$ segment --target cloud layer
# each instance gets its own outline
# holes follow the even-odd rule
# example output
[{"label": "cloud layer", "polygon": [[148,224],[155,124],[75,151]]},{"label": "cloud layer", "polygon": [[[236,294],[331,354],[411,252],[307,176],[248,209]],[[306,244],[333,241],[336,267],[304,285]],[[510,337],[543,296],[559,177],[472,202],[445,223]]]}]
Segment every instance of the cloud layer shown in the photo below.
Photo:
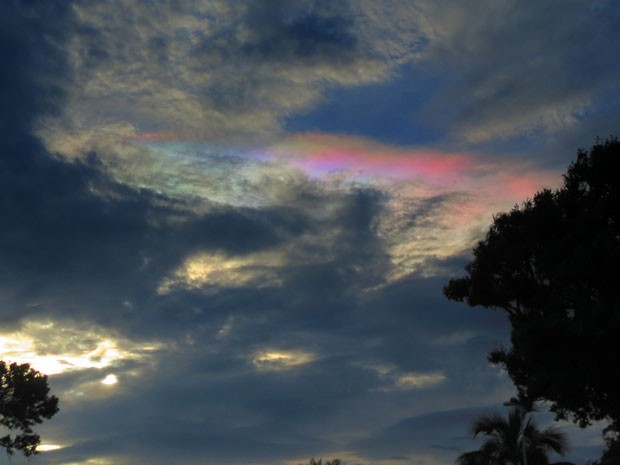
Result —
[{"label": "cloud layer", "polygon": [[[485,353],[508,338],[504,316],[446,303],[440,291],[448,276],[461,272],[469,248],[488,226],[491,215],[560,180],[560,169],[513,142],[520,137],[543,138],[617,116],[615,95],[604,108],[599,100],[612,92],[618,68],[592,50],[610,50],[607,38],[617,24],[616,6],[605,2],[567,2],[560,11],[550,3],[472,2],[380,1],[205,1],[148,3],[128,0],[94,4],[80,1],[4,2],[0,8],[2,55],[0,198],[3,226],[0,230],[1,357],[28,362],[51,375],[50,384],[61,400],[61,413],[40,431],[53,446],[37,460],[44,464],[231,463],[300,463],[312,456],[339,456],[351,463],[451,463],[459,452],[473,447],[464,434],[472,417],[510,397],[512,389],[504,374],[486,364]],[[414,128],[422,118],[442,136],[438,144],[398,146],[359,135],[316,131],[312,125],[292,135],[285,132],[288,119],[329,105],[345,89],[361,92],[379,89],[360,112],[371,116],[382,95],[396,93],[395,83],[413,88],[432,77],[424,103],[374,120],[380,134],[397,118],[408,118]],[[588,442],[580,458],[598,447]]]}]

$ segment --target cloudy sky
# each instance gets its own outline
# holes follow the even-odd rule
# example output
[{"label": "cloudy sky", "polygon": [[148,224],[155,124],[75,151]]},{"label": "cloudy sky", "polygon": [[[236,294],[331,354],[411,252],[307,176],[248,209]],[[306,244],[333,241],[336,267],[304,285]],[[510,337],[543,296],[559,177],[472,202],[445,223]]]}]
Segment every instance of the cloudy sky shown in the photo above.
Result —
[{"label": "cloudy sky", "polygon": [[[46,449],[34,463],[73,465],[214,464],[295,465],[312,457],[340,458],[350,465],[444,465],[476,446],[467,433],[471,420],[481,413],[507,410],[501,404],[515,393],[506,375],[486,362],[486,352],[509,341],[507,322],[501,313],[446,302],[440,290],[449,277],[461,274],[473,244],[483,236],[495,213],[510,208],[544,186],[555,187],[578,149],[617,132],[620,113],[620,4],[611,0],[100,0],[8,0],[0,2],[0,218],[0,358],[30,364],[48,375],[53,392],[61,399],[59,415],[39,428]],[[567,426],[574,447],[569,458],[579,463],[596,456],[601,443],[599,430],[583,431]]]}]

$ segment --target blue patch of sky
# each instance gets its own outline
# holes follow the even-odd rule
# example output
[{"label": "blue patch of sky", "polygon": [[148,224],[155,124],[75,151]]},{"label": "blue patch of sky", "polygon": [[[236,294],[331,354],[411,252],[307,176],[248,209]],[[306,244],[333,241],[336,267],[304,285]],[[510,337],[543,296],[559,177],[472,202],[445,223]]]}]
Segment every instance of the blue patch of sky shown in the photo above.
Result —
[{"label": "blue patch of sky", "polygon": [[427,120],[421,119],[419,111],[440,86],[440,82],[436,77],[420,76],[410,65],[401,69],[399,75],[390,81],[347,88],[339,88],[328,90],[325,95],[325,102],[307,113],[294,115],[284,121],[284,127],[287,132],[318,132],[332,134],[344,134],[362,136],[386,143],[398,145],[433,145],[446,136],[439,126]]}]

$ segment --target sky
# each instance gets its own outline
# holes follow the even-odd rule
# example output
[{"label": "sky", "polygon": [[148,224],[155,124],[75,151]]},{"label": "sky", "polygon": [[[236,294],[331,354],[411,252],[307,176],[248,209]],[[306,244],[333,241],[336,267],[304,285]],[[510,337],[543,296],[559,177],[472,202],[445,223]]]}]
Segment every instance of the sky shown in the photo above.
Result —
[{"label": "sky", "polygon": [[[313,457],[340,458],[347,465],[445,465],[478,446],[467,431],[478,414],[508,411],[502,404],[516,393],[506,374],[486,361],[488,351],[510,342],[505,314],[446,301],[440,290],[450,277],[459,276],[497,212],[508,210],[544,187],[556,188],[578,149],[617,133],[620,114],[620,3],[610,0],[149,0],[9,0],[0,2],[0,359],[25,363],[48,375],[52,392],[60,398],[60,413],[39,427],[43,452],[30,462],[45,465],[298,465]],[[562,425],[573,445],[568,458],[581,465],[601,453],[601,430]],[[536,415],[541,426],[552,424],[552,417],[542,412]]]}]

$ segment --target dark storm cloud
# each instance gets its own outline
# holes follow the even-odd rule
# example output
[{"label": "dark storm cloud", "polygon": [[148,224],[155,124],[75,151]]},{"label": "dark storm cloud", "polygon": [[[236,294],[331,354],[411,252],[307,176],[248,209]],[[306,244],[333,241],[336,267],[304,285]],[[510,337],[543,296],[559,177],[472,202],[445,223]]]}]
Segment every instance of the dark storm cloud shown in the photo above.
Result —
[{"label": "dark storm cloud", "polygon": [[[0,116],[2,136],[5,143],[11,141],[15,143],[20,136],[25,136],[32,127],[34,118],[42,114],[55,113],[59,110],[58,104],[62,94],[62,81],[68,77],[67,61],[60,47],[70,33],[73,23],[70,6],[66,1],[34,2],[30,5],[16,1],[8,1],[0,5],[0,44],[2,56],[2,67],[0,71],[0,80],[2,87],[0,98],[2,112]],[[5,149],[3,158],[19,156],[14,150]]]},{"label": "dark storm cloud", "polygon": [[[369,422],[379,425],[384,424],[403,405],[432,405],[445,395],[456,403],[480,396],[478,385],[458,374],[468,369],[473,379],[479,375],[466,367],[454,370],[454,366],[475,358],[483,359],[486,346],[459,345],[460,360],[453,360],[454,350],[445,349],[443,364],[436,359],[432,368],[444,370],[449,378],[454,377],[449,388],[404,392],[388,402],[384,389],[392,387],[392,383],[364,364],[387,362],[397,364],[396,370],[428,369],[429,346],[419,341],[417,336],[403,338],[387,336],[385,326],[371,329],[378,319],[385,319],[409,329],[416,328],[413,316],[408,322],[398,310],[391,310],[388,300],[374,300],[376,317],[372,322],[361,323],[349,314],[348,324],[336,324],[326,320],[324,329],[291,327],[283,314],[264,312],[258,298],[259,311],[253,315],[250,309],[235,322],[228,337],[218,340],[214,329],[192,330],[194,340],[159,361],[157,372],[135,380],[121,378],[121,394],[100,404],[87,403],[73,412],[72,424],[62,426],[69,436],[98,438],[95,443],[87,443],[66,451],[69,457],[81,449],[86,453],[113,451],[150,457],[184,458],[191,464],[195,457],[236,461],[248,456],[266,461],[285,456],[311,455],[342,449],[344,444],[329,438],[329,433],[348,429],[352,431]],[[317,360],[293,369],[257,371],[251,362],[254,349],[274,347],[309,349],[318,355]],[[389,338],[407,357],[402,362],[383,348]],[[505,385],[505,381],[487,375],[484,394],[489,398],[494,384]],[[355,443],[350,449],[364,454],[371,445]],[[437,333],[450,332],[448,319]],[[393,451],[411,452],[405,446],[398,446]],[[389,430],[392,440],[404,438]],[[122,435],[111,433],[120,426],[124,429]],[[413,306],[407,313],[416,313],[419,307]],[[349,305],[359,311],[359,305],[351,301]],[[136,444],[142,444],[143,451],[135,451]],[[129,412],[132,416],[126,419],[120,412]],[[243,450],[230,450],[234,443]],[[455,387],[461,392],[459,396],[452,394]],[[378,455],[387,448],[379,448]]]},{"label": "dark storm cloud", "polygon": [[[433,338],[462,330],[455,306],[444,310],[438,290],[429,297],[429,289],[438,289],[439,281],[415,281],[387,288],[368,299],[351,290],[364,276],[354,269],[372,262],[373,255],[366,251],[357,262],[351,256],[355,247],[374,246],[368,237],[357,238],[353,230],[345,229],[342,255],[329,265],[285,269],[292,277],[280,288],[220,290],[214,294],[181,291],[136,303],[142,325],[133,332],[178,339],[177,349],[159,355],[156,372],[131,380],[123,376],[124,366],[115,367],[121,379],[116,397],[100,403],[86,402],[81,409],[67,407],[73,418],[62,426],[65,435],[79,442],[62,453],[66,460],[113,454],[197,464],[206,458],[225,461],[272,460],[287,456],[311,455],[342,449],[342,443],[327,440],[326,429],[336,432],[339,424],[352,429],[356,420],[365,425],[373,416],[378,423],[386,422],[380,415],[394,415],[394,404],[381,413],[374,411],[384,398],[383,389],[393,389],[393,382],[365,365],[386,363],[394,365],[395,376],[410,371],[439,370],[448,376],[450,389],[458,388],[463,396],[480,396],[482,388],[475,382],[485,378],[484,394],[488,398],[492,385],[505,383],[467,367],[473,359],[482,362],[490,344],[494,341],[496,328],[474,329],[483,335],[465,337],[465,344],[448,340],[445,350],[429,349]],[[317,355],[317,360],[291,370],[257,371],[251,360],[256,351],[269,348],[306,350]],[[403,405],[434,405],[438,395],[454,399],[451,389],[399,395]],[[350,207],[356,230],[370,230],[373,216],[357,210],[370,201],[361,193],[362,199]],[[218,339],[219,330],[230,321],[230,333]],[[90,302],[92,318],[96,318],[97,302]],[[104,314],[101,318],[114,325],[122,325]],[[479,336],[483,342],[471,345]],[[454,343],[459,349],[455,359]]]},{"label": "dark storm cloud", "polygon": [[[373,347],[373,353],[377,355],[381,354],[385,360],[394,360],[406,369],[414,369],[422,363],[425,369],[433,369],[444,366],[448,361],[439,341],[445,341],[446,345],[444,349],[449,353],[452,349],[450,341],[454,340],[454,344],[464,346],[474,344],[478,338],[483,337],[488,348],[503,342],[506,336],[506,319],[502,314],[476,309],[463,308],[462,306],[445,302],[440,290],[445,283],[444,277],[426,278],[411,276],[391,285],[369,297],[363,304],[362,314],[358,316],[362,323],[363,328],[381,334],[390,334],[381,343],[380,347]],[[433,344],[438,344],[431,353],[425,348]],[[452,357],[461,357],[458,353]],[[469,355],[463,354],[464,359]]]},{"label": "dark storm cloud", "polygon": [[[373,232],[374,210],[380,209],[381,200],[375,192],[358,191],[348,198],[340,211],[325,221],[313,222],[306,217],[304,233],[323,236],[320,243],[300,244],[289,253],[295,259],[276,271],[282,285],[262,287],[260,275],[256,283],[259,287],[238,285],[226,288],[207,288],[190,291],[178,290],[163,296],[152,296],[137,305],[148,308],[149,325],[145,328],[136,326],[135,331],[140,335],[151,331],[168,336],[173,333],[189,335],[196,340],[210,340],[217,336],[218,331],[227,325],[232,325],[231,333],[218,349],[218,353],[247,357],[254,351],[266,347],[296,348],[314,351],[323,344],[318,338],[325,337],[337,346],[338,336],[328,336],[332,331],[336,334],[353,323],[361,292],[365,287],[382,283],[388,263],[384,249]],[[232,359],[222,363],[237,366]],[[308,257],[314,259],[315,263],[307,263]],[[273,221],[274,229],[279,223]]]},{"label": "dark storm cloud", "polygon": [[[253,458],[266,460],[295,452],[311,454],[341,448],[342,444],[326,441],[327,431],[338,431],[338,426],[352,429],[371,420],[382,425],[394,412],[394,405],[434,405],[438,398],[449,398],[455,405],[479,402],[480,397],[503,399],[507,394],[507,381],[484,364],[484,355],[506,329],[498,318],[495,327],[480,320],[461,325],[467,318],[467,310],[451,306],[445,309],[438,291],[429,293],[429,289],[437,289],[439,282],[426,280],[389,287],[379,292],[370,300],[353,296],[332,301],[343,293],[327,286],[321,296],[299,284],[295,287],[236,293],[219,292],[210,302],[223,306],[214,312],[234,317],[229,334],[218,340],[216,327],[206,323],[201,330],[192,325],[193,342],[160,366],[160,374],[149,378],[139,390],[141,400],[126,400],[137,417],[152,415],[163,420],[172,416],[175,434],[185,431],[197,441],[186,445],[188,449],[198,451],[198,444],[212,444],[202,455],[214,459],[225,457],[230,443],[260,442]],[[391,393],[394,398],[387,407],[385,390],[394,389],[393,380],[381,376],[372,365],[392,364],[396,375],[413,371],[439,370],[447,376],[446,387]],[[256,371],[252,363],[253,352],[266,347],[312,351],[318,360],[290,370]],[[174,447],[159,442],[155,447],[164,455],[173,455]],[[454,332],[470,330],[475,334],[452,338]],[[351,448],[363,453],[370,447],[356,444]],[[210,441],[213,436],[221,438],[219,446]],[[183,421],[185,417],[199,418],[195,423]],[[471,366],[473,360],[479,360],[480,369]],[[436,339],[444,347],[432,345]],[[479,379],[484,379],[484,387],[480,387]]]},{"label": "dark storm cloud", "polygon": [[[377,384],[372,374],[335,360],[320,361],[300,370],[258,373],[250,367],[224,363],[219,371],[213,365],[203,370],[200,362],[209,357],[203,345],[200,351],[192,352],[190,347],[175,360],[163,361],[157,374],[133,381],[123,379],[120,389],[125,391],[101,404],[86,403],[73,409],[72,419],[63,425],[63,433],[69,437],[85,438],[85,442],[62,452],[69,458],[80,451],[86,456],[121,454],[182,460],[187,463],[199,463],[207,458],[212,460],[241,461],[250,456],[255,460],[270,460],[287,455],[310,454],[330,447],[330,442],[320,434],[333,416],[343,411],[343,405],[355,399]],[[120,412],[132,412],[129,417]]]}]

